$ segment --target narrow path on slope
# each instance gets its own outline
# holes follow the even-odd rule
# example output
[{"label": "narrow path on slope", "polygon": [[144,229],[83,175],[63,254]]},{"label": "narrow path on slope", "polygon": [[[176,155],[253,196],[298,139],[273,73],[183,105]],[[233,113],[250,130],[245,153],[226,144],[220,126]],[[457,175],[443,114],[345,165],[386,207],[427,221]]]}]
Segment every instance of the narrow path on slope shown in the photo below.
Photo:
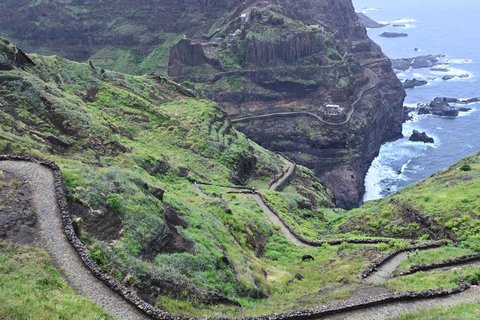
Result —
[{"label": "narrow path on slope", "polygon": [[335,315],[309,318],[311,319],[345,320],[378,320],[391,319],[412,312],[420,311],[440,307],[453,307],[459,304],[466,303],[480,303],[480,289],[477,285],[463,292],[443,297],[422,299],[411,301],[397,302],[393,302],[351,311],[342,312]]},{"label": "narrow path on slope", "polygon": [[84,264],[64,234],[63,224],[56,197],[54,179],[51,170],[38,164],[24,161],[0,161],[0,169],[11,173],[31,184],[33,205],[38,218],[43,247],[49,252],[56,266],[61,272],[67,281],[77,292],[103,307],[114,317],[121,320],[146,320],[151,319],[134,306],[130,304],[119,295],[94,276]]},{"label": "narrow path on slope", "polygon": [[401,252],[393,257],[380,267],[373,273],[371,275],[364,279],[365,282],[373,284],[378,284],[383,282],[392,276],[393,273],[397,270],[401,263],[403,261],[407,259],[407,252]]},{"label": "narrow path on slope", "polygon": [[263,200],[260,195],[256,194],[251,195],[256,201],[259,206],[267,217],[272,223],[272,224],[280,227],[280,230],[287,240],[293,244],[302,247],[314,247],[314,246],[307,244],[302,241],[294,234],[287,227],[280,219],[266,204]]},{"label": "narrow path on slope", "polygon": [[278,155],[283,158],[288,164],[288,169],[284,175],[279,179],[272,184],[269,189],[273,191],[281,191],[281,189],[285,187],[286,181],[288,181],[292,177],[295,172],[296,168],[296,164],[282,155]]}]

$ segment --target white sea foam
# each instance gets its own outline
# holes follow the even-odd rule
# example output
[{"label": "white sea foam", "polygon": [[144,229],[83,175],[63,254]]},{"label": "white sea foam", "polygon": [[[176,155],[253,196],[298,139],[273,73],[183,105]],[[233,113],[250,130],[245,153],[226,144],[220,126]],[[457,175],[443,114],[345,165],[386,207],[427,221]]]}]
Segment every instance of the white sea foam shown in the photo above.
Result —
[{"label": "white sea foam", "polygon": [[372,200],[381,199],[383,190],[382,181],[386,179],[391,179],[395,178],[399,175],[393,168],[381,163],[381,158],[377,157],[373,162],[367,173],[365,180],[365,187],[366,191],[364,197],[364,201],[368,201]]},{"label": "white sea foam", "polygon": [[375,7],[370,8],[366,7],[367,8],[362,8],[360,12],[365,13],[367,13],[373,11],[378,11],[381,9],[379,8],[373,8]]},{"label": "white sea foam", "polygon": [[470,116],[473,112],[477,111],[474,109],[470,109],[472,110],[461,112],[460,111],[458,117],[465,117]]},{"label": "white sea foam", "polygon": [[462,59],[455,59],[446,57],[446,58],[442,60],[443,62],[453,64],[469,64],[473,63],[473,60],[471,59],[466,58]]},{"label": "white sea foam", "polygon": [[417,20],[413,18],[401,18],[393,20],[393,23],[396,24],[405,24],[410,23],[417,22]]},{"label": "white sea foam", "polygon": [[407,169],[409,164],[411,163],[413,159],[409,159],[402,167],[401,169],[401,173],[402,173]]}]

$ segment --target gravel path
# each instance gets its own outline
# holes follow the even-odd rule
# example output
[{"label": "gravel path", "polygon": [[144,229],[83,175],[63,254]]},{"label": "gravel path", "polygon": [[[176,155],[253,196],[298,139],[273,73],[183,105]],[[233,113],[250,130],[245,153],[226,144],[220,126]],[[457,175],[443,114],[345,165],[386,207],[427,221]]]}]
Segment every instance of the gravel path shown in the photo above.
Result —
[{"label": "gravel path", "polygon": [[113,317],[123,320],[144,320],[151,319],[121,297],[94,276],[84,264],[64,234],[62,221],[54,191],[54,181],[52,172],[47,168],[30,162],[16,161],[0,161],[0,169],[13,174],[31,183],[33,203],[38,219],[43,247],[50,253],[56,266],[61,272],[68,282],[77,292],[106,309]]},{"label": "gravel path", "polygon": [[393,273],[397,270],[403,260],[407,259],[407,253],[403,252],[396,255],[381,266],[376,271],[363,280],[368,283],[375,284],[381,283],[390,278]]},{"label": "gravel path", "polygon": [[375,306],[364,309],[346,312],[337,315],[315,318],[318,319],[341,320],[377,320],[390,319],[401,316],[406,313],[430,309],[438,307],[452,307],[462,303],[480,303],[480,287],[475,286],[470,289],[460,293],[444,297],[420,300],[408,302],[401,302],[391,303],[384,305]]},{"label": "gravel path", "polygon": [[289,166],[287,171],[280,179],[275,182],[270,186],[270,190],[276,191],[280,191],[281,188],[287,180],[291,178],[291,176],[295,173],[296,165],[296,164],[291,161],[290,161],[282,156],[281,157],[285,159]]}]

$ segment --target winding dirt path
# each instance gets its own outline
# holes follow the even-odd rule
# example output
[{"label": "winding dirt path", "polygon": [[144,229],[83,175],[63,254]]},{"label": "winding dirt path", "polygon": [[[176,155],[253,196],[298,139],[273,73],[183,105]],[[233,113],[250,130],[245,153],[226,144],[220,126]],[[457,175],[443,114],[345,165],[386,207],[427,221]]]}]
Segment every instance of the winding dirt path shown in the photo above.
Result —
[{"label": "winding dirt path", "polygon": [[314,247],[314,246],[307,244],[303,242],[294,234],[290,231],[287,227],[279,218],[266,204],[261,197],[257,194],[253,194],[249,196],[254,198],[259,206],[270,221],[274,225],[279,226],[282,233],[289,242],[300,247]]},{"label": "winding dirt path", "polygon": [[122,297],[112,290],[101,281],[96,278],[84,264],[64,234],[63,224],[56,197],[54,179],[51,170],[38,164],[24,161],[0,161],[0,170],[8,172],[30,183],[32,190],[32,199],[34,208],[38,218],[42,245],[48,251],[57,267],[67,281],[77,292],[103,307],[114,317],[121,320],[146,320],[151,319],[134,306],[125,301]]},{"label": "winding dirt path", "polygon": [[378,284],[383,282],[391,277],[393,273],[397,270],[401,263],[403,261],[407,259],[407,252],[401,252],[392,258],[380,267],[373,273],[371,275],[364,279],[365,282],[373,284]]},{"label": "winding dirt path", "polygon": [[283,156],[284,155],[279,154],[279,156],[283,158],[288,164],[288,169],[286,173],[279,179],[272,184],[269,189],[273,191],[281,191],[282,188],[285,187],[285,183],[292,177],[295,172],[296,168],[296,164],[292,161]]}]

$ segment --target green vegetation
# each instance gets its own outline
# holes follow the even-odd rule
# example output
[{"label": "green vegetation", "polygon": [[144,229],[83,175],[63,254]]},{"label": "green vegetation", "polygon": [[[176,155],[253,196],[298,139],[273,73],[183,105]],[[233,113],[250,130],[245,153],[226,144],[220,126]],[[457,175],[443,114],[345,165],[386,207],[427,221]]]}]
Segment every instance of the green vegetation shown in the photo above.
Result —
[{"label": "green vegetation", "polygon": [[92,304],[89,300],[80,296],[70,289],[52,263],[47,253],[40,249],[32,247],[11,245],[0,242],[0,298],[0,318],[7,320],[28,319],[48,320],[55,319],[89,319],[93,320],[112,319],[109,315],[98,306]]},{"label": "green vegetation", "polygon": [[436,270],[424,272],[418,272],[414,274],[391,279],[386,282],[386,287],[397,291],[420,291],[435,288],[449,289],[457,287],[461,281],[469,282],[472,280],[480,280],[480,268],[477,266],[466,266],[459,268],[453,268],[445,271],[441,270]]},{"label": "green vegetation", "polygon": [[[426,239],[436,236],[427,230],[420,224],[412,219],[408,213],[413,211],[422,216],[430,219],[438,230],[445,230],[452,233],[461,243],[465,247],[476,252],[480,252],[480,196],[477,191],[480,187],[480,154],[476,154],[422,182],[409,186],[401,192],[379,201],[368,202],[362,208],[352,211],[349,218],[337,226],[338,230],[382,236],[409,237],[422,237]],[[465,170],[466,166],[471,170]]]},{"label": "green vegetation", "polygon": [[474,253],[475,252],[470,249],[452,246],[446,246],[435,249],[425,251],[421,251],[408,254],[408,259],[403,261],[399,267],[398,271],[400,272],[409,271],[410,266],[422,264],[427,264],[453,258],[462,256]]}]

